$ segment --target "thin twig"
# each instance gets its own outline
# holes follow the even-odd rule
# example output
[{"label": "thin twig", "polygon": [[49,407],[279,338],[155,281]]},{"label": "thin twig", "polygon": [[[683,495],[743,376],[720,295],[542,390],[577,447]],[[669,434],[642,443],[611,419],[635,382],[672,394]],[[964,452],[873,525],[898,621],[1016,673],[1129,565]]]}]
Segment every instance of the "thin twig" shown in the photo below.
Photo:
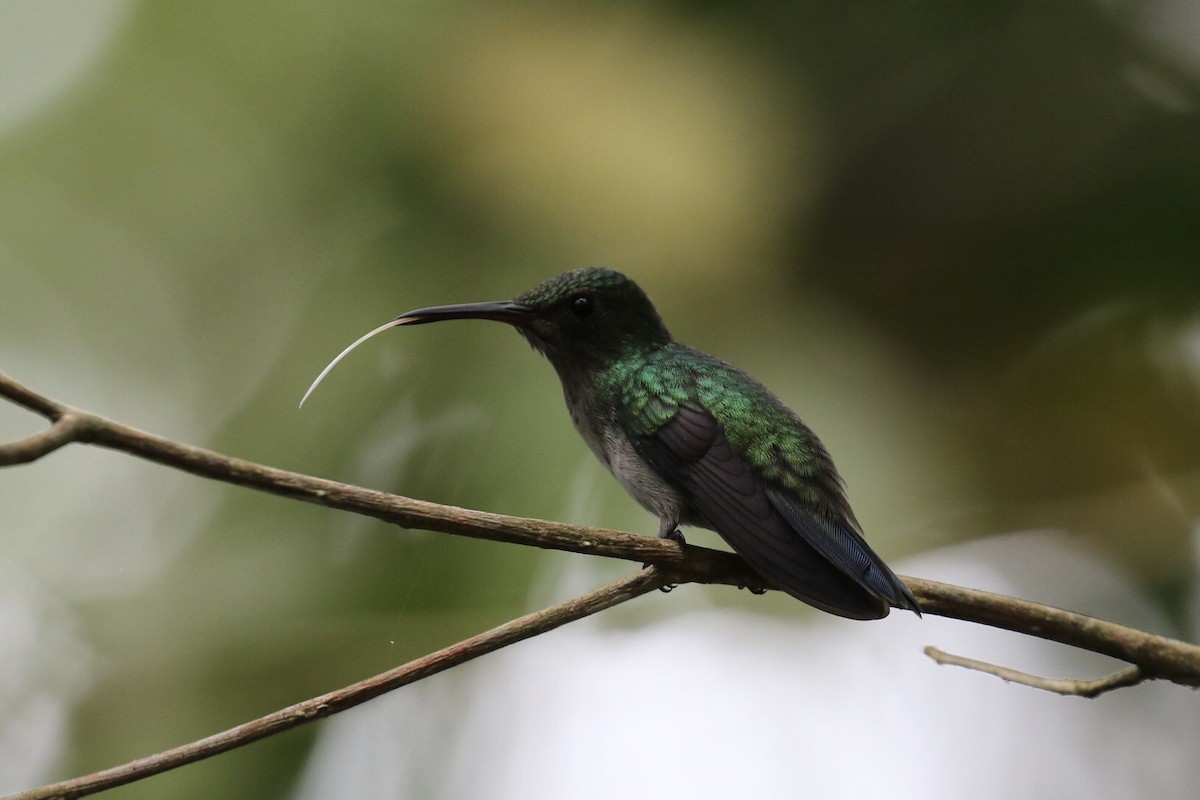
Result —
[{"label": "thin twig", "polygon": [[0,371],[0,395],[5,397],[14,403],[42,416],[53,422],[71,410],[68,406],[33,390],[12,379]]},{"label": "thin twig", "polygon": [[194,742],[91,774],[9,795],[0,800],[49,800],[53,798],[78,798],[136,781],[205,759],[298,726],[326,717],[360,704],[392,690],[619,604],[662,587],[667,581],[662,572],[652,567],[584,595],[524,616],[363,681],[302,702]]},{"label": "thin twig", "polygon": [[938,664],[963,667],[998,677],[1005,681],[1063,695],[1093,698],[1107,692],[1140,684],[1149,678],[1138,666],[1131,666],[1109,675],[1094,679],[1051,679],[983,661],[949,653],[928,645],[924,650],[925,654]]},{"label": "thin twig", "polygon": [[37,460],[67,444],[78,440],[79,435],[75,428],[78,418],[69,414],[60,417],[44,430],[23,439],[0,445],[0,466],[6,466],[29,463]]}]

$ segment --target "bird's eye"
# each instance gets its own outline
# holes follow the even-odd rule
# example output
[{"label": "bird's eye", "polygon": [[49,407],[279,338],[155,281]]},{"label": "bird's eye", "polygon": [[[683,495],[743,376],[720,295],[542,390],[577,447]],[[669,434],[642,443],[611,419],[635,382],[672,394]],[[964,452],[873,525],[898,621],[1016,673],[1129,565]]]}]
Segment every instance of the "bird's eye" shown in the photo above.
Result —
[{"label": "bird's eye", "polygon": [[596,304],[594,299],[591,295],[585,294],[580,294],[571,299],[569,307],[572,314],[577,317],[582,318],[590,316],[595,310]]}]

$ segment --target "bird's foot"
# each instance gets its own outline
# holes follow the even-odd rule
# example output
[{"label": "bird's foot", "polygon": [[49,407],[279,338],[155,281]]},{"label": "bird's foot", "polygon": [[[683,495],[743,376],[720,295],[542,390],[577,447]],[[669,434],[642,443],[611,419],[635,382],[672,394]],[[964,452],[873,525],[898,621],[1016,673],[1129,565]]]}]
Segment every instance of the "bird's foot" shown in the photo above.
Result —
[{"label": "bird's foot", "polygon": [[[680,530],[673,526],[659,533],[660,538],[664,538],[675,542],[681,546],[686,546],[686,541]],[[662,593],[669,593],[675,589],[678,584],[666,584],[658,588]],[[642,568],[647,568],[651,566],[650,562],[645,562]]]},{"label": "bird's foot", "polygon": [[738,590],[745,589],[754,595],[763,595],[768,591],[768,587],[758,586],[737,585]]}]

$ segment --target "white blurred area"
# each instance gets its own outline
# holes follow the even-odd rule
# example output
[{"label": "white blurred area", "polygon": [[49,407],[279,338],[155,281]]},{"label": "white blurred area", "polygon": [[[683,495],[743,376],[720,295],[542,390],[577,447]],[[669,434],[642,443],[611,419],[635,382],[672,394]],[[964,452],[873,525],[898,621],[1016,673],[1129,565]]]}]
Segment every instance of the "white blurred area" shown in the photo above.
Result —
[{"label": "white blurred area", "polygon": [[[881,623],[860,624],[823,617],[797,621],[717,608],[670,615],[671,598],[652,596],[635,602],[666,608],[651,624],[616,630],[596,616],[380,699],[327,722],[293,800],[328,798],[472,798],[753,797],[757,798],[832,797],[1111,798],[1192,796],[1200,775],[1194,752],[1200,729],[1192,692],[1166,683],[1145,684],[1090,700],[1052,695],[961,668],[937,666],[921,653],[926,645],[1053,677],[1098,677],[1123,666],[1106,658],[975,625],[897,612]],[[1122,622],[1154,630],[1166,630],[1165,621],[1112,569],[1062,534],[1040,532],[1003,536],[937,551],[899,564],[900,571],[1104,614],[1105,607],[1125,609]]]},{"label": "white blurred area", "polygon": [[0,132],[29,118],[65,92],[71,90],[105,52],[129,14],[133,4],[127,0],[91,0],[81,3],[68,0],[40,0],[36,3],[14,2],[0,3]]},{"label": "white blurred area", "polygon": [[88,688],[94,660],[90,649],[82,641],[79,624],[70,610],[21,570],[0,559],[0,794],[29,787],[48,777],[66,751],[72,708]]},{"label": "white blurred area", "polygon": [[[0,794],[27,788],[57,775],[69,750],[74,705],[90,691],[97,662],[81,622],[67,597],[93,592],[88,576],[106,575],[102,582],[110,586],[121,581],[114,541],[131,546],[125,533],[143,528],[115,520],[96,525],[96,509],[112,499],[129,471],[117,468],[86,482],[69,483],[77,504],[64,499],[61,483],[51,486],[44,470],[12,468],[3,472],[0,506],[4,511],[3,550],[0,554]],[[133,5],[127,0],[100,0],[84,3],[45,0],[37,3],[0,3],[0,133],[7,133],[80,88],[119,35]],[[78,309],[68,308],[0,238],[7,298],[2,311],[9,321],[39,314],[57,323],[64,339],[71,339]],[[94,386],[97,369],[83,359],[67,364],[80,348],[71,346],[57,353],[64,385],[75,379]],[[0,411],[7,437],[16,438],[42,427],[39,418],[5,403]],[[49,353],[18,347],[6,341],[4,370],[54,360]],[[98,545],[90,555],[79,533]],[[46,553],[41,564],[34,552]]]}]

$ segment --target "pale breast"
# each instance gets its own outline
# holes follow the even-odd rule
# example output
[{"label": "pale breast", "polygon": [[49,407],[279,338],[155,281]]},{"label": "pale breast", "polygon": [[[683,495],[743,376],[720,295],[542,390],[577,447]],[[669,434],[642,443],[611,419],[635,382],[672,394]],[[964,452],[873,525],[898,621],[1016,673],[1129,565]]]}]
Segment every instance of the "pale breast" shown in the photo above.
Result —
[{"label": "pale breast", "polygon": [[660,478],[645,460],[635,450],[632,443],[621,427],[612,408],[595,408],[592,394],[581,387],[564,387],[564,394],[573,424],[598,460],[612,473],[624,490],[642,506],[662,519],[679,520],[683,502],[680,493]]}]

